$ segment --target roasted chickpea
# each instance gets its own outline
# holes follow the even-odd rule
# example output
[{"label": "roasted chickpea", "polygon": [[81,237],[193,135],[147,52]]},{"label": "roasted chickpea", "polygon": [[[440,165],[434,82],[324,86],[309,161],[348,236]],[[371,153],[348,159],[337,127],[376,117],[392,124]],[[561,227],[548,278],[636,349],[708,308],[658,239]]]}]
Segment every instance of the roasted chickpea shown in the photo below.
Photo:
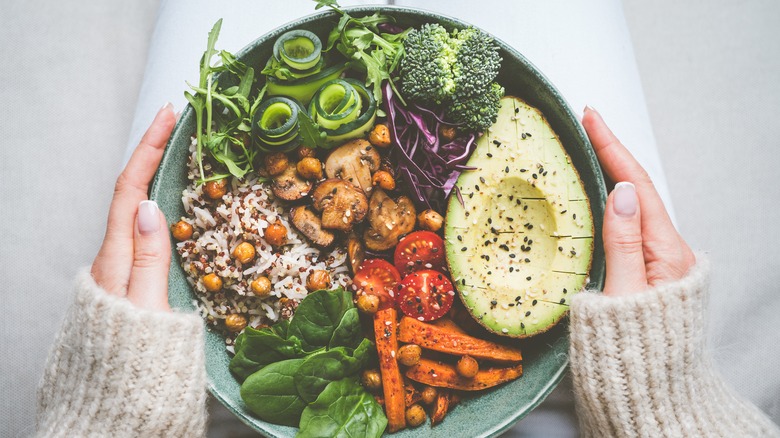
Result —
[{"label": "roasted chickpea", "polygon": [[208,197],[214,200],[221,199],[227,192],[227,184],[228,182],[226,178],[205,182],[204,191]]},{"label": "roasted chickpea", "polygon": [[372,145],[383,148],[388,147],[391,143],[390,133],[388,127],[383,124],[376,124],[372,130],[369,135],[369,141]]},{"label": "roasted chickpea", "polygon": [[269,224],[265,230],[264,237],[267,242],[273,246],[277,247],[286,244],[287,229],[285,226],[279,223]]},{"label": "roasted chickpea", "polygon": [[289,161],[287,156],[284,153],[279,152],[270,154],[265,157],[264,162],[266,169],[269,175],[274,176],[278,175],[285,171],[289,165]]},{"label": "roasted chickpea", "polygon": [[362,385],[370,390],[374,391],[379,390],[382,386],[381,376],[378,370],[374,369],[368,369],[363,371],[361,378]]},{"label": "roasted chickpea", "polygon": [[246,327],[247,323],[246,319],[243,315],[237,314],[231,314],[226,317],[225,322],[226,327],[229,331],[234,333],[238,332],[242,330]]},{"label": "roasted chickpea", "polygon": [[435,211],[436,210],[428,209],[419,214],[418,217],[419,224],[421,228],[427,230],[435,232],[442,228],[443,223],[443,219],[442,215]]},{"label": "roasted chickpea", "polygon": [[315,270],[307,276],[306,283],[306,287],[308,291],[312,292],[318,290],[325,289],[329,289],[331,286],[331,282],[330,275],[327,271],[323,270]]},{"label": "roasted chickpea", "polygon": [[255,295],[261,297],[265,297],[269,296],[272,288],[271,281],[265,276],[260,276],[251,282],[250,286]]},{"label": "roasted chickpea", "polygon": [[403,365],[408,366],[412,366],[416,365],[419,361],[421,356],[421,346],[414,344],[408,344],[399,348],[397,355],[397,361]]},{"label": "roasted chickpea", "polygon": [[357,302],[357,307],[360,312],[371,315],[375,314],[379,309],[380,300],[378,296],[363,293],[358,297]]},{"label": "roasted chickpea", "polygon": [[246,241],[241,243],[235,247],[232,253],[233,257],[241,263],[244,264],[248,263],[254,259],[256,253],[254,245]]},{"label": "roasted chickpea", "polygon": [[322,179],[323,176],[322,165],[319,159],[311,157],[307,157],[300,160],[297,164],[297,170],[300,176],[305,179],[312,180],[317,180]]},{"label": "roasted chickpea", "polygon": [[415,427],[419,426],[425,422],[426,418],[426,414],[423,408],[418,404],[413,404],[406,409],[405,415],[407,424],[411,427]]},{"label": "roasted chickpea", "polygon": [[434,403],[439,392],[434,387],[430,386],[425,386],[421,392],[421,402],[426,405],[430,405]]},{"label": "roasted chickpea", "polygon": [[477,362],[472,356],[464,355],[458,362],[456,367],[458,374],[466,378],[471,378],[475,377],[479,370],[479,366]]},{"label": "roasted chickpea", "polygon": [[380,170],[374,173],[372,180],[374,186],[378,186],[384,190],[389,191],[394,190],[396,186],[395,181],[392,175],[388,171]]},{"label": "roasted chickpea", "polygon": [[454,140],[457,135],[457,128],[450,126],[444,125],[440,125],[439,130],[439,134],[444,141],[450,141]]},{"label": "roasted chickpea", "polygon": [[222,280],[218,275],[214,273],[206,274],[202,279],[203,284],[207,291],[212,292],[216,292],[222,289],[223,284]]},{"label": "roasted chickpea", "polygon": [[301,146],[296,149],[296,154],[299,160],[301,160],[308,157],[316,157],[316,149],[305,146]]},{"label": "roasted chickpea", "polygon": [[179,241],[183,241],[187,240],[191,238],[193,234],[193,226],[185,221],[181,220],[171,226],[171,231],[174,238]]}]

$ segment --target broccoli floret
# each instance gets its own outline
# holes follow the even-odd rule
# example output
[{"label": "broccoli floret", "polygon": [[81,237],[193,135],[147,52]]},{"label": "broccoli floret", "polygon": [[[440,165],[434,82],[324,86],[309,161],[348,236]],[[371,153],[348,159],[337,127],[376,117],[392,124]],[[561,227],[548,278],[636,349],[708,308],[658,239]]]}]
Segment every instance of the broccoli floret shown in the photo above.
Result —
[{"label": "broccoli floret", "polygon": [[485,91],[498,74],[502,59],[499,55],[497,46],[491,36],[474,28],[468,28],[454,33],[453,38],[459,42],[459,48],[457,52],[457,60],[453,65],[453,75],[456,86],[455,93],[457,99],[467,99]]},{"label": "broccoli floret", "polygon": [[504,94],[504,88],[495,82],[491,82],[488,86],[486,91],[465,99],[456,99],[447,109],[446,113],[448,118],[456,123],[462,124],[467,128],[474,131],[482,131],[490,127],[496,121],[500,105],[500,101]]},{"label": "broccoli floret", "polygon": [[457,54],[452,48],[450,42],[450,36],[446,29],[437,24],[426,24],[409,32],[404,41],[404,48],[405,52],[400,66],[401,76],[401,84],[404,95],[412,99],[428,103],[440,104],[451,99],[455,89],[454,78],[452,74],[452,67],[456,60]]},{"label": "broccoli floret", "polygon": [[471,28],[449,32],[439,24],[425,24],[418,29],[412,30],[404,40],[404,55],[400,65],[401,81],[401,89],[405,97],[423,104],[447,107],[447,114],[452,121],[463,124],[468,128],[474,130],[484,130],[492,124],[497,115],[498,101],[503,94],[503,89],[493,82],[499,71],[501,59],[498,53],[498,48],[492,37],[477,29]]}]

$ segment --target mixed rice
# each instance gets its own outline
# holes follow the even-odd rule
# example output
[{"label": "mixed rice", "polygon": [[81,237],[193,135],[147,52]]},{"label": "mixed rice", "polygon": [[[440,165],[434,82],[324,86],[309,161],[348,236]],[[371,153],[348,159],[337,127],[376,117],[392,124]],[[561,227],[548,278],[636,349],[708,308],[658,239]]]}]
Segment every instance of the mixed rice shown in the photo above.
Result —
[{"label": "mixed rice", "polygon": [[[245,316],[249,326],[257,327],[291,317],[299,301],[307,295],[306,277],[315,270],[327,270],[335,287],[340,286],[348,287],[350,280],[346,251],[341,247],[323,251],[313,246],[291,226],[284,212],[284,205],[275,199],[268,183],[261,180],[256,174],[248,176],[242,181],[232,178],[227,194],[220,201],[213,201],[203,194],[203,184],[196,184],[199,175],[194,139],[188,164],[188,185],[181,195],[186,216],[181,219],[193,226],[194,232],[191,238],[177,244],[180,261],[197,298],[194,303],[209,325],[224,332],[223,320],[232,313]],[[264,231],[270,223],[280,223],[287,228],[287,244],[275,249],[264,240]],[[234,248],[245,241],[255,245],[256,257],[245,266],[231,256]],[[269,296],[261,298],[253,294],[250,283],[259,276],[266,276],[273,286]],[[224,281],[220,292],[208,292],[202,282],[203,275],[215,273]],[[230,345],[235,335],[226,337],[226,343]],[[204,169],[208,175],[209,165],[204,163]]]}]

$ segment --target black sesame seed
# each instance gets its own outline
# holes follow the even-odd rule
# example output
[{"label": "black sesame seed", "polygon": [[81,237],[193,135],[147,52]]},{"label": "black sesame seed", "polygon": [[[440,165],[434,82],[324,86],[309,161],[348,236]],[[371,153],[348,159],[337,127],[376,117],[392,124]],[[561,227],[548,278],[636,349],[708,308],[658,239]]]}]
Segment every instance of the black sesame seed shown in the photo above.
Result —
[{"label": "black sesame seed", "polygon": [[532,306],[538,305],[537,304],[538,302],[535,298],[532,302]]},{"label": "black sesame seed", "polygon": [[527,170],[528,169],[521,168],[520,171],[522,173],[526,172]]},{"label": "black sesame seed", "polygon": [[475,185],[475,188],[478,192],[480,189],[479,185]]},{"label": "black sesame seed", "polygon": [[492,218],[488,218],[487,222],[489,223],[487,224],[492,224]]},{"label": "black sesame seed", "polygon": [[516,254],[512,253],[508,255],[510,256],[509,257],[513,259],[516,257]]},{"label": "black sesame seed", "polygon": [[520,326],[522,330],[523,329],[525,328],[524,323],[521,322]]},{"label": "black sesame seed", "polygon": [[486,154],[488,158],[492,158],[494,156],[490,153],[488,153]]},{"label": "black sesame seed", "polygon": [[509,167],[507,165],[505,168],[505,173],[509,173],[510,171]]},{"label": "black sesame seed", "polygon": [[532,176],[533,179],[538,179],[538,175],[535,173],[533,173]]},{"label": "black sesame seed", "polygon": [[576,213],[573,214],[573,219],[576,219]]},{"label": "black sesame seed", "polygon": [[531,312],[529,311],[528,310],[525,314],[526,317],[530,316]]},{"label": "black sesame seed", "polygon": [[499,248],[505,250],[505,251],[509,251],[509,247],[505,244],[501,244],[500,246],[499,244]]},{"label": "black sesame seed", "polygon": [[511,267],[510,265],[509,270],[510,273],[514,271],[514,267]]},{"label": "black sesame seed", "polygon": [[465,278],[461,280],[461,284],[464,285],[466,284],[466,282]]},{"label": "black sesame seed", "polygon": [[560,246],[559,245],[558,250],[562,252],[563,250],[564,249]]},{"label": "black sesame seed", "polygon": [[493,306],[497,305],[497,300],[493,299],[495,300],[491,300],[491,305],[495,305]]},{"label": "black sesame seed", "polygon": [[529,281],[533,278],[530,276],[529,276],[525,278],[527,279],[525,280]]},{"label": "black sesame seed", "polygon": [[462,236],[460,235],[458,235],[457,238],[458,241],[462,241]]},{"label": "black sesame seed", "polygon": [[467,246],[466,248],[465,246],[461,248],[461,251],[464,252],[467,250]]},{"label": "black sesame seed", "polygon": [[560,304],[564,304],[565,302],[565,298],[563,298],[560,300]]},{"label": "black sesame seed", "polygon": [[568,292],[566,288],[563,288],[563,293],[566,294]]},{"label": "black sesame seed", "polygon": [[519,114],[520,108],[515,108],[514,111],[517,115],[518,112]]},{"label": "black sesame seed", "polygon": [[526,263],[530,263],[530,259],[529,258],[525,258],[524,260]]},{"label": "black sesame seed", "polygon": [[498,140],[493,140],[492,143],[498,146],[502,145],[501,144]]},{"label": "black sesame seed", "polygon": [[526,139],[526,137],[527,137],[525,133],[522,133],[521,136],[522,139]]},{"label": "black sesame seed", "polygon": [[528,137],[532,137],[531,133],[525,133]]}]

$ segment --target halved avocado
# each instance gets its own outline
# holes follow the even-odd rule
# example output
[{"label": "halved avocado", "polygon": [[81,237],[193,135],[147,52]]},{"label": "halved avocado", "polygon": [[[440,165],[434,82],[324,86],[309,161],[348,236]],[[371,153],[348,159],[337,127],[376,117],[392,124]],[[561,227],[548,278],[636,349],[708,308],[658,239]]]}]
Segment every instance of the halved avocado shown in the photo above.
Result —
[{"label": "halved avocado", "polygon": [[454,194],[449,200],[445,226],[445,241],[447,260],[454,283],[464,304],[475,320],[487,329],[500,335],[523,338],[543,332],[555,325],[567,312],[570,298],[586,285],[592,260],[594,227],[590,206],[582,182],[557,136],[539,111],[518,98],[507,96],[502,99],[497,121],[479,140],[467,164],[478,169],[462,172],[456,184],[462,195],[463,206]]}]

